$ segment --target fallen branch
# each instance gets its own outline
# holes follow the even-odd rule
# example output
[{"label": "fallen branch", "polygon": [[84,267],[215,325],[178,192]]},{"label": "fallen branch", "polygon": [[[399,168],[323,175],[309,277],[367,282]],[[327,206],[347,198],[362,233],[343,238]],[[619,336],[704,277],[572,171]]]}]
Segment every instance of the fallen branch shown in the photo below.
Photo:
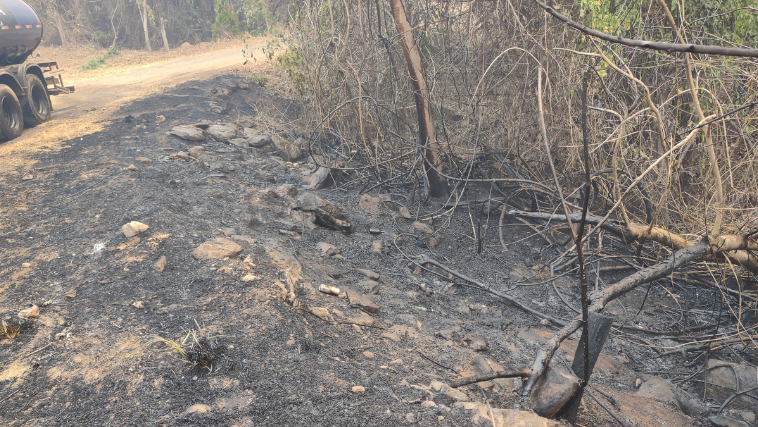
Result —
[{"label": "fallen branch", "polygon": [[530,374],[529,370],[523,369],[521,370],[501,371],[497,371],[465,377],[451,381],[449,385],[454,388],[457,388],[466,385],[480,382],[489,381],[494,379],[520,377],[525,378],[529,376]]},{"label": "fallen branch", "polygon": [[[596,225],[600,224],[600,228],[629,241],[640,240],[646,240],[653,241],[667,247],[678,250],[696,245],[678,235],[658,227],[652,227],[631,223],[627,226],[612,220],[603,221],[603,217],[592,215],[588,215],[586,220],[587,224]],[[744,235],[727,235],[711,237],[716,246],[727,248],[745,248],[743,249],[730,249],[720,250],[714,253],[722,253],[731,260],[738,263],[753,273],[758,273],[758,257],[748,252],[758,250],[758,242],[746,234]],[[566,221],[565,215],[551,214],[547,213],[510,210],[508,214],[515,217],[528,218],[543,221]],[[574,213],[569,215],[573,221],[581,220],[581,213]]]}]

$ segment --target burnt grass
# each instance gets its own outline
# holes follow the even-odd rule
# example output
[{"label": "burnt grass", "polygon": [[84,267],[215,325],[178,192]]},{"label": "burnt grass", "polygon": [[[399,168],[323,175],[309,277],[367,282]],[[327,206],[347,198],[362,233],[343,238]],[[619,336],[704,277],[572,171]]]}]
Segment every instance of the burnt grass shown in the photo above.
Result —
[{"label": "burnt grass", "polygon": [[[388,195],[377,213],[359,208],[360,185],[312,191],[344,211],[356,230],[352,235],[301,225],[290,214],[292,199],[271,190],[283,184],[304,185],[300,171],[268,154],[219,142],[191,143],[167,134],[173,126],[204,121],[229,122],[265,111],[279,111],[282,119],[297,117],[298,106],[232,74],[205,81],[194,81],[125,106],[103,130],[67,142],[62,150],[39,153],[33,168],[3,177],[0,213],[0,314],[4,319],[35,303],[42,310],[34,325],[14,339],[0,340],[0,422],[4,425],[326,425],[330,426],[473,425],[472,412],[454,407],[455,399],[427,388],[433,380],[445,381],[473,371],[471,360],[480,355],[511,369],[530,365],[545,332],[557,328],[461,281],[428,273],[414,274],[406,256],[427,255],[500,290],[507,290],[536,309],[566,319],[574,316],[546,285],[524,286],[547,278],[544,264],[558,252],[517,222],[505,229],[506,241],[518,242],[503,252],[497,233],[497,212],[471,211],[485,229],[482,254],[478,254],[467,209],[430,221],[441,241],[435,249],[408,235],[395,248],[393,234],[412,233],[411,222],[397,215],[397,204],[410,204],[410,193]],[[604,350],[607,360],[597,368],[593,384],[622,401],[633,394],[636,371],[674,369],[681,356],[654,359],[650,350],[611,336]],[[338,321],[366,316],[342,298],[314,291],[321,282],[356,291],[363,276],[357,269],[368,268],[380,274],[381,292],[372,298],[383,307],[373,316],[385,329],[325,321],[304,311],[323,306]],[[516,393],[517,379],[460,388],[472,401],[487,402],[494,408],[529,409],[528,399]],[[197,261],[191,254],[198,245],[231,230],[246,237],[244,252],[235,259]],[[272,262],[272,250],[302,265],[302,278],[295,287],[302,310],[288,304],[277,282],[288,285],[282,266]],[[156,336],[182,343],[190,331],[202,334],[204,347],[190,364],[164,343],[147,344]],[[613,421],[598,405],[585,399],[578,421],[585,425],[610,425]],[[169,157],[194,145],[204,145],[211,158],[198,163]],[[577,278],[571,274],[558,279],[560,288],[577,304]],[[120,227],[131,220],[148,224],[150,229],[129,240]],[[638,318],[646,327],[666,326],[654,317],[665,309],[653,307]],[[323,256],[316,243],[325,241],[339,248],[345,259]],[[242,85],[227,101],[218,99],[210,89],[230,85]],[[470,333],[486,338],[488,350],[475,352],[466,340]],[[654,413],[672,412],[685,424],[698,424],[670,407],[650,403]],[[623,298],[636,311],[645,289]],[[438,211],[444,200],[420,206],[422,214]],[[163,255],[168,259],[164,272],[154,271],[153,263]],[[208,107],[211,101],[228,106],[224,116]],[[419,287],[438,291],[452,282],[451,293],[427,293]],[[666,292],[655,289],[648,297],[653,302]],[[376,241],[384,245],[385,254],[372,250]],[[152,164],[137,163],[137,157],[148,157]],[[364,386],[365,393],[354,393],[352,386]],[[379,228],[384,234],[371,235],[368,228]],[[396,325],[394,337],[382,336]],[[420,405],[433,398],[436,407]]]}]

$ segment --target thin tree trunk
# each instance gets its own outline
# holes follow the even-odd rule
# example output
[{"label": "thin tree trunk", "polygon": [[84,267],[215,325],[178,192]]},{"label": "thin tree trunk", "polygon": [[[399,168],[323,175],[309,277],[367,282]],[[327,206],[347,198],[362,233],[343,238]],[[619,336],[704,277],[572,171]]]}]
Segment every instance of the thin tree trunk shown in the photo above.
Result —
[{"label": "thin tree trunk", "polygon": [[162,16],[160,20],[161,28],[161,33],[164,45],[164,48],[167,53],[170,52],[169,46],[168,42],[165,27],[165,23],[168,21],[164,18]]},{"label": "thin tree trunk", "polygon": [[61,20],[60,14],[56,11],[55,16],[56,25],[59,35],[61,42],[62,47],[67,50],[69,46],[68,41],[65,34]]},{"label": "thin tree trunk", "polygon": [[427,86],[421,55],[413,37],[412,28],[408,20],[402,0],[390,0],[394,18],[400,38],[406,60],[411,82],[414,90],[416,104],[420,138],[420,143],[425,146],[426,172],[429,183],[430,194],[434,197],[440,197],[446,195],[446,183],[443,176],[437,173],[440,168],[439,151],[429,98],[429,90]]},{"label": "thin tree trunk", "polygon": [[141,1],[140,13],[143,26],[145,41],[145,46],[148,51],[152,51],[149,39],[148,24],[148,8],[146,0]]}]

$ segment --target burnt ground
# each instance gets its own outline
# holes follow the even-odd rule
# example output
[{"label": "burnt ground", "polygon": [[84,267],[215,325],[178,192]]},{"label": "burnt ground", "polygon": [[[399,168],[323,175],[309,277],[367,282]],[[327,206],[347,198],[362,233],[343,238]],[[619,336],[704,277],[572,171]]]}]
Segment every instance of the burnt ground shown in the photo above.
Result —
[{"label": "burnt ground", "polygon": [[[460,388],[461,395],[432,384],[487,369],[526,367],[556,327],[454,278],[416,271],[406,256],[426,255],[515,297],[540,311],[566,319],[574,317],[546,283],[545,263],[558,252],[517,221],[505,228],[505,239],[514,244],[504,252],[497,235],[497,212],[457,210],[428,220],[429,214],[444,211],[441,200],[418,206],[409,192],[378,195],[360,202],[359,185],[312,191],[302,186],[307,163],[295,166],[267,153],[207,139],[203,144],[208,155],[200,161],[175,157],[195,144],[168,134],[173,126],[204,121],[245,123],[263,130],[282,129],[299,113],[296,104],[238,76],[226,75],[207,81],[193,81],[125,106],[100,131],[66,142],[61,150],[38,153],[35,165],[17,169],[2,177],[0,218],[0,314],[4,319],[35,303],[41,312],[18,337],[0,341],[0,420],[3,425],[377,425],[492,425],[492,417],[525,416],[516,412],[491,413],[488,408],[529,409],[529,399],[516,393],[521,380],[505,379]],[[704,419],[683,414],[677,407],[637,393],[635,381],[643,371],[682,371],[682,355],[662,356],[617,332],[608,340],[591,381],[596,397],[628,425],[701,425]],[[294,208],[301,194],[314,193],[343,210],[356,229],[352,235],[308,225]],[[379,274],[379,293],[370,297],[382,307],[371,317],[342,297],[316,291],[322,283],[363,294],[366,286],[360,267]],[[237,258],[199,261],[192,257],[194,248],[215,237],[231,238],[245,248]],[[580,425],[613,425],[613,418],[592,400],[585,398],[578,421]],[[664,329],[668,322],[666,301],[643,310],[633,324]],[[198,341],[213,360],[205,367],[186,363],[174,349],[154,337],[177,341],[197,359]],[[435,231],[436,247],[431,249],[411,220],[398,215],[399,206],[407,206]],[[646,290],[639,289],[608,309],[617,316],[638,309]],[[209,107],[210,102],[221,102],[210,88],[226,88],[241,85],[229,98],[229,112]],[[568,274],[558,279],[558,287],[575,302],[577,277]],[[484,225],[483,253],[477,254],[470,214]],[[120,229],[131,220],[148,224],[149,229],[130,239]],[[327,242],[342,252],[334,256],[322,253],[318,243]],[[298,304],[287,303],[287,288],[294,281]],[[157,272],[152,265],[163,255],[168,259],[164,272]],[[562,347],[569,360],[576,345],[576,336]],[[655,288],[648,299],[663,300],[667,291]],[[466,409],[456,400],[476,402]],[[703,304],[712,303],[711,295],[703,295]],[[149,165],[134,159],[148,157]]]}]

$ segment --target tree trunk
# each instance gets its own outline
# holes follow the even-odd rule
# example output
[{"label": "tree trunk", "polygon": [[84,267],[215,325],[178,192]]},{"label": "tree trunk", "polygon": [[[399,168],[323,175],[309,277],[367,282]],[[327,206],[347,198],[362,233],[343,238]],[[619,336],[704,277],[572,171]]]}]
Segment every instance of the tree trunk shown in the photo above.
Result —
[{"label": "tree trunk", "polygon": [[65,34],[61,20],[60,14],[56,11],[55,16],[56,25],[59,35],[61,42],[62,47],[67,50],[69,46],[68,41]]},{"label": "tree trunk", "polygon": [[148,8],[146,0],[141,1],[140,13],[143,26],[145,41],[145,45],[147,50],[152,51],[149,39],[148,24]]},{"label": "tree trunk", "polygon": [[161,33],[164,45],[164,48],[167,53],[170,52],[169,46],[165,29],[165,24],[167,20],[161,17],[160,21],[161,27]]},{"label": "tree trunk", "polygon": [[417,119],[419,127],[420,143],[425,146],[426,172],[429,183],[430,194],[434,197],[446,196],[447,191],[445,179],[435,169],[440,170],[439,149],[434,126],[429,97],[429,90],[427,86],[421,55],[413,37],[412,28],[408,20],[402,0],[390,0],[394,18],[402,45],[407,64],[410,79],[414,90],[417,112]]}]

